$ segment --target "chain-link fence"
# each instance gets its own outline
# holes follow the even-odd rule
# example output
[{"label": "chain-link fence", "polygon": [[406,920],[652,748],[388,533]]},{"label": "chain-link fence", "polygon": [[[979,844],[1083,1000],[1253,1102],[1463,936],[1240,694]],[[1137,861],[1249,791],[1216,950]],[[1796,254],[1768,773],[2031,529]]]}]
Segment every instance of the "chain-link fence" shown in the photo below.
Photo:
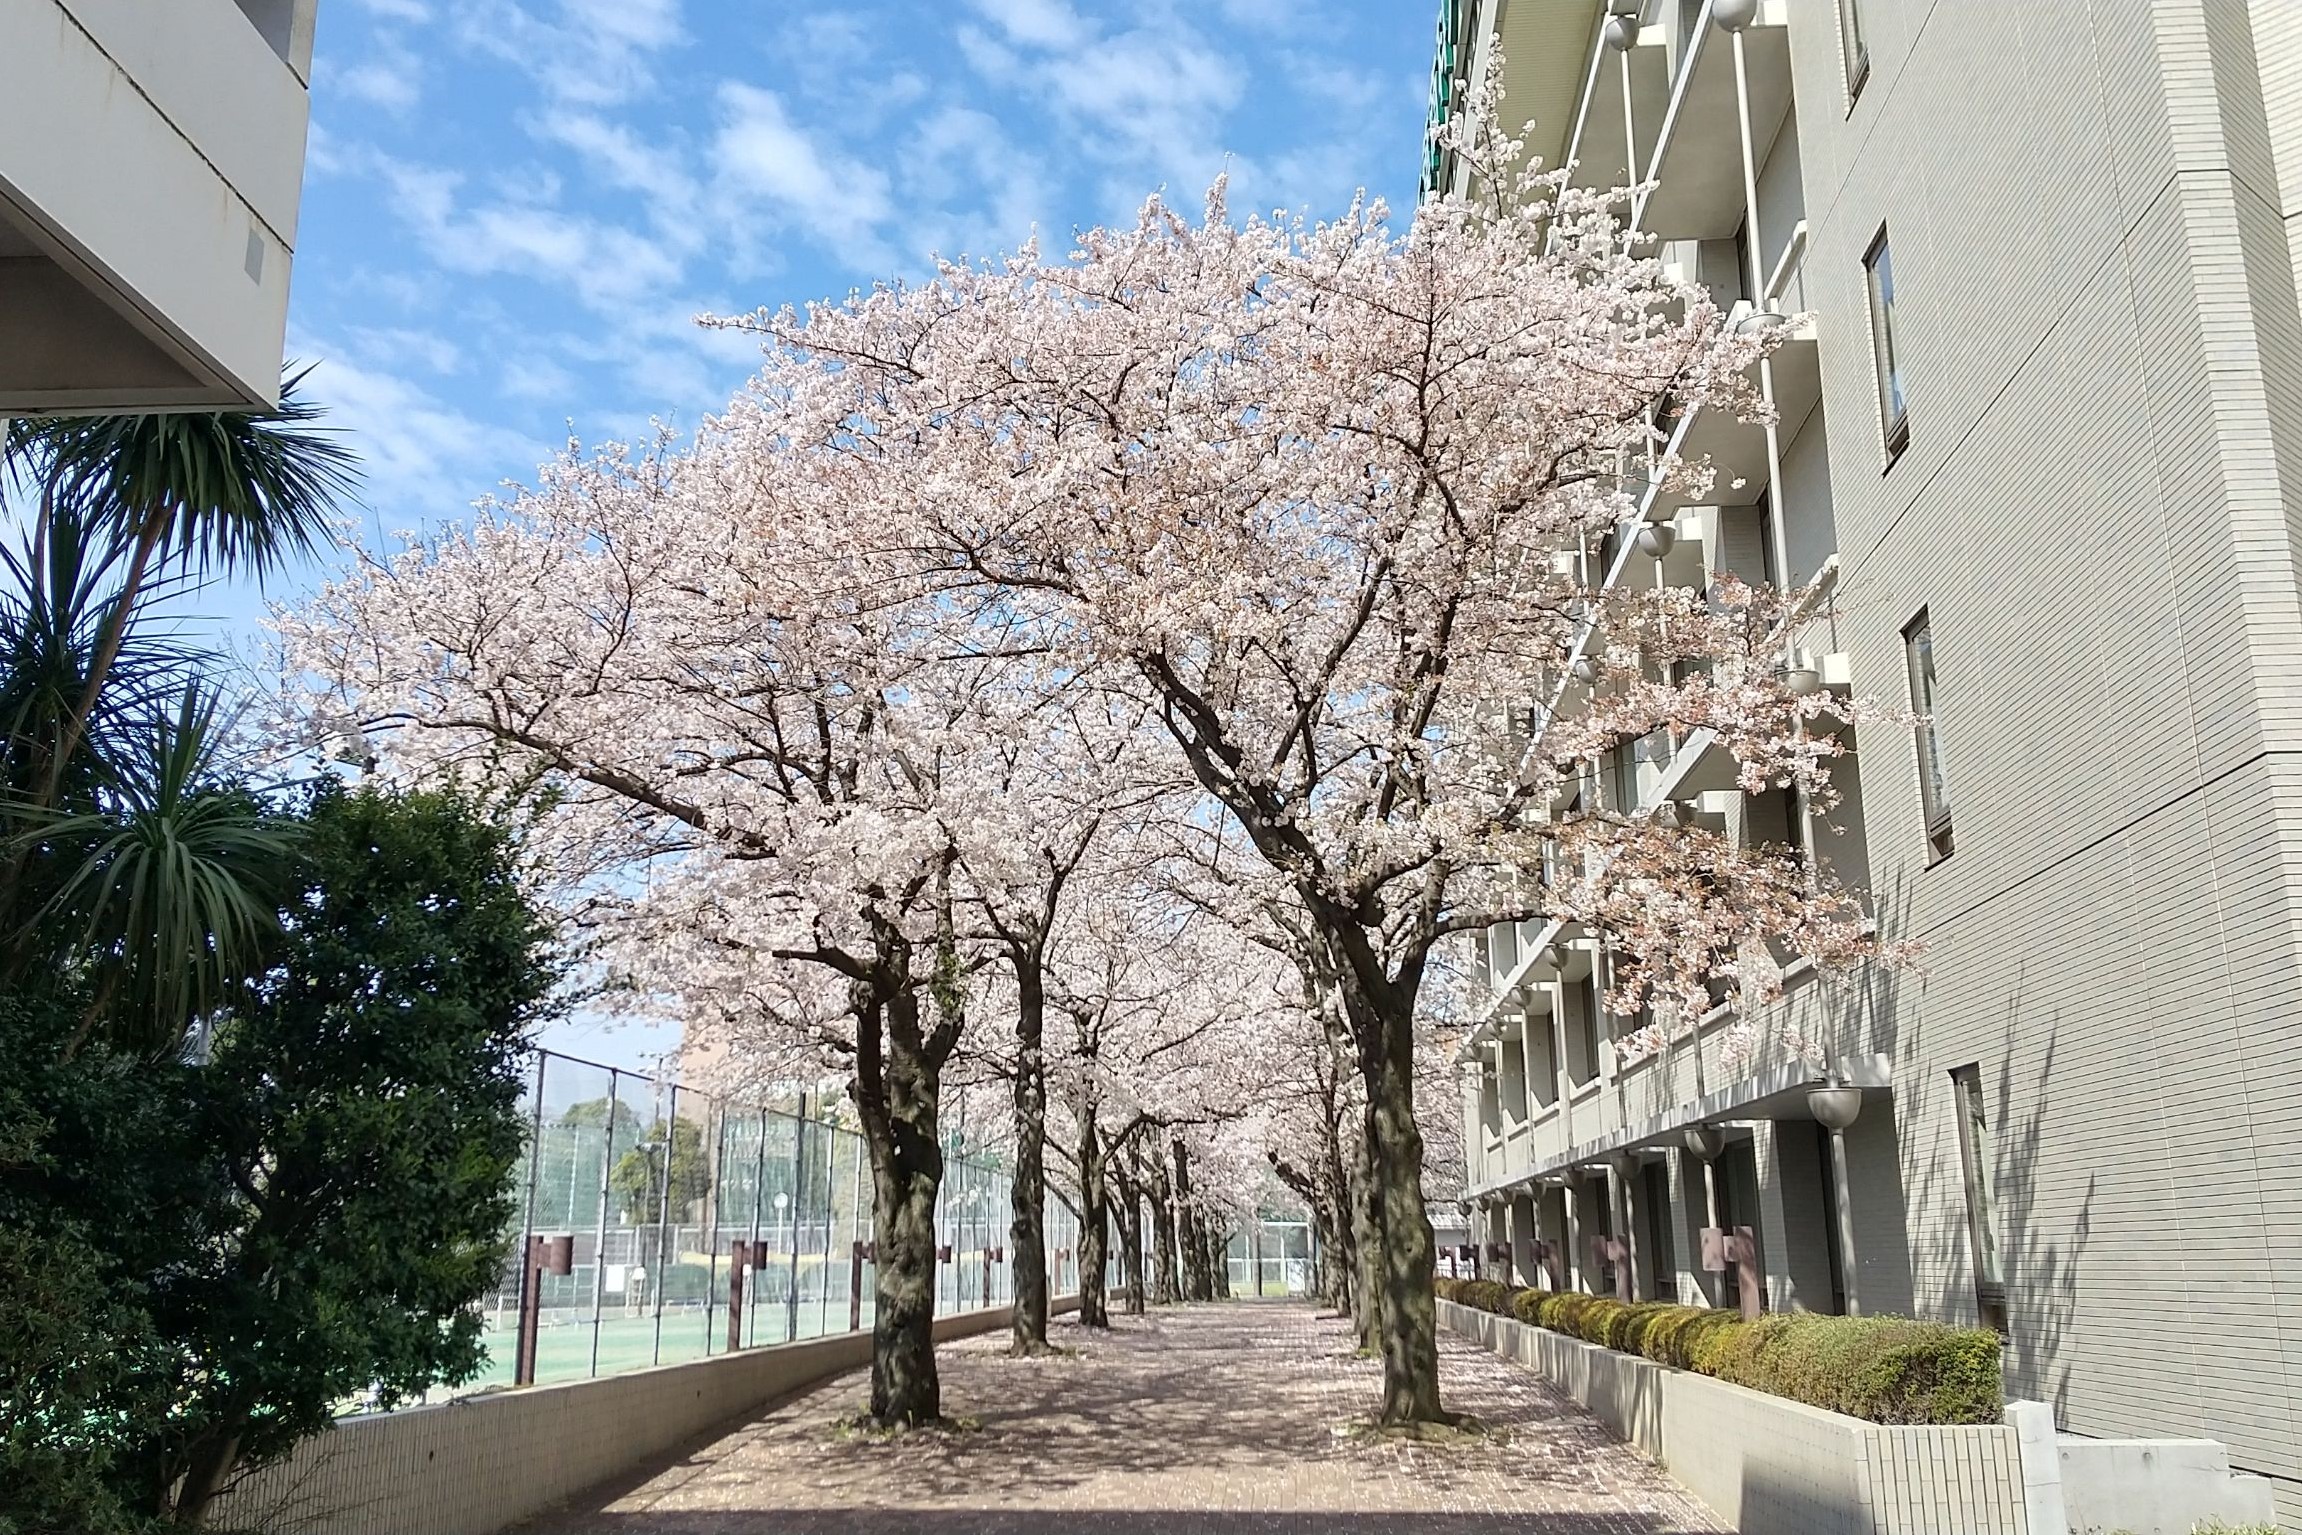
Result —
[{"label": "chain-link fence", "polygon": [[[682,1086],[668,1078],[601,1065],[538,1051],[525,1105],[532,1138],[518,1172],[521,1225],[496,1292],[483,1303],[490,1364],[456,1395],[508,1385],[514,1380],[522,1280],[531,1237],[566,1237],[572,1250],[566,1274],[540,1272],[534,1380],[541,1383],[607,1375],[751,1347],[871,1327],[874,1312],[873,1223],[868,1153],[862,1135],[842,1122],[844,1102],[802,1095],[780,1103],[754,1103]],[[1001,1305],[1011,1300],[1009,1173],[991,1161],[949,1157],[938,1211],[938,1313]],[[1057,1294],[1076,1287],[1077,1222],[1052,1199],[1046,1213],[1050,1277]],[[739,1279],[734,1258],[739,1241],[754,1258]]]}]

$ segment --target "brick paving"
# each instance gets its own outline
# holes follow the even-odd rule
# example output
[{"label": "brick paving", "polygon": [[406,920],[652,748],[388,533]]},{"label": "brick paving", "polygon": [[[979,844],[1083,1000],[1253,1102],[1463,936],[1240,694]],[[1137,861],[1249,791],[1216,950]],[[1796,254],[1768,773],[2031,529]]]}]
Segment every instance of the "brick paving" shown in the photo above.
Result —
[{"label": "brick paving", "polygon": [[1024,1361],[1003,1357],[1004,1335],[949,1345],[940,1353],[945,1411],[980,1420],[976,1431],[880,1437],[840,1433],[834,1423],[862,1409],[868,1378],[853,1373],[795,1398],[655,1472],[525,1528],[532,1535],[1318,1535],[1658,1535],[1726,1529],[1650,1462],[1532,1374],[1442,1333],[1443,1390],[1448,1403],[1501,1431],[1486,1438],[1425,1443],[1347,1433],[1374,1410],[1380,1367],[1354,1356],[1348,1327],[1294,1304],[1242,1302],[1158,1310],[1097,1336],[1063,1322],[1051,1334],[1076,1355]]}]

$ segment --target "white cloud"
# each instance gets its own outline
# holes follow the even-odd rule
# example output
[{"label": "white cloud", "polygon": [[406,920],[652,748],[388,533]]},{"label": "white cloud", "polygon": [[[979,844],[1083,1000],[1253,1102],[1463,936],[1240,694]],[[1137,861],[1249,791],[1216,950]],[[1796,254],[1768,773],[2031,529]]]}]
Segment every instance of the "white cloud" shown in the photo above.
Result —
[{"label": "white cloud", "polygon": [[885,264],[881,231],[892,211],[887,175],[880,169],[817,141],[795,124],[775,92],[732,81],[720,87],[721,122],[712,157],[736,206],[727,210],[740,222],[743,203],[760,203],[798,227],[798,232],[858,266],[875,267]]},{"label": "white cloud", "polygon": [[315,397],[328,403],[330,424],[348,429],[362,458],[363,500],[384,528],[455,518],[509,475],[523,475],[550,456],[553,446],[481,419],[384,366],[355,358],[355,351],[304,338],[308,354],[322,357],[309,385]]},{"label": "white cloud", "polygon": [[686,42],[680,0],[556,0],[544,14],[514,0],[468,0],[458,13],[459,35],[468,46],[519,66],[555,101],[601,106],[628,100],[654,87],[656,56]]},{"label": "white cloud", "polygon": [[462,351],[455,342],[432,331],[405,327],[358,327],[346,332],[357,351],[376,365],[394,368],[416,366],[437,374],[453,374],[462,367]]},{"label": "white cloud", "polygon": [[1012,42],[1024,46],[1064,51],[1079,49],[1093,39],[1093,32],[1066,0],[971,0],[972,8],[994,22]]},{"label": "white cloud", "polygon": [[422,65],[417,55],[396,39],[377,38],[356,63],[346,66],[323,65],[318,87],[323,97],[336,96],[364,102],[397,113],[413,108],[422,95]]}]

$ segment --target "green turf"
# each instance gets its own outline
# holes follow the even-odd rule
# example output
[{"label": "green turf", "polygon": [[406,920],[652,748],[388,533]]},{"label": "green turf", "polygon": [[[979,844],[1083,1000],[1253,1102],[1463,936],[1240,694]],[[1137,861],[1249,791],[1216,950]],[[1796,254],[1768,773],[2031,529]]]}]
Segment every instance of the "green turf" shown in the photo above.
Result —
[{"label": "green turf", "polygon": [[[541,1384],[605,1375],[707,1357],[706,1317],[700,1308],[668,1309],[661,1319],[660,1340],[654,1315],[632,1316],[611,1312],[599,1322],[595,1373],[593,1329],[589,1316],[552,1321],[538,1329],[537,1382]],[[513,1316],[489,1314],[485,1334],[490,1361],[480,1375],[453,1393],[460,1395],[511,1385],[516,1340]],[[786,1312],[780,1304],[761,1304],[745,1341],[757,1345],[786,1342]],[[798,1338],[819,1336],[819,1303],[803,1301],[798,1310]],[[715,1308],[709,1318],[708,1353],[725,1352],[726,1314]],[[833,1331],[845,1331],[848,1310],[842,1300],[823,1318]],[[870,1326],[871,1306],[866,1302],[862,1325]]]}]

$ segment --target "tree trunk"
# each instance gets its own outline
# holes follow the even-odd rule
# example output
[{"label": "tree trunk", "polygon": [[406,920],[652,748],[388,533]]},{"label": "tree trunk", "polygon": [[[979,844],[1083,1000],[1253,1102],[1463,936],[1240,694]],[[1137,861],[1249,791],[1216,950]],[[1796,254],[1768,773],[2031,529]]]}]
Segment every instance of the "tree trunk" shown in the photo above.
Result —
[{"label": "tree trunk", "polygon": [[1121,1251],[1121,1271],[1126,1315],[1143,1316],[1146,1310],[1143,1239],[1142,1190],[1134,1171],[1137,1156],[1131,1143],[1125,1156],[1111,1166],[1118,1199],[1117,1225]]},{"label": "tree trunk", "polygon": [[1154,1304],[1173,1305],[1181,1298],[1177,1266],[1178,1239],[1176,1213],[1162,1156],[1154,1154],[1147,1161],[1146,1184],[1150,1202],[1152,1226],[1152,1279]]},{"label": "tree trunk", "polygon": [[184,1477],[177,1491],[171,1515],[173,1523],[187,1527],[201,1527],[216,1498],[222,1493],[238,1463],[241,1436],[237,1431],[208,1433],[189,1446]]},{"label": "tree trunk", "polygon": [[1103,1148],[1099,1129],[1097,1108],[1091,1086],[1080,1107],[1078,1158],[1080,1205],[1080,1233],[1079,1237],[1080,1291],[1079,1322],[1085,1327],[1110,1329],[1107,1292],[1107,1196]]},{"label": "tree trunk", "polygon": [[1361,1060],[1367,1094],[1366,1134],[1375,1195],[1370,1204],[1378,1238],[1376,1276],[1380,1301],[1379,1348],[1384,1366],[1382,1421],[1390,1424],[1448,1422],[1439,1393],[1434,1286],[1435,1242],[1422,1195],[1423,1149],[1413,1110],[1413,1039],[1411,999],[1407,1007],[1368,1008],[1363,1016]]},{"label": "tree trunk", "polygon": [[1381,1278],[1379,1197],[1376,1174],[1368,1155],[1366,1139],[1363,1135],[1356,1146],[1347,1191],[1354,1263],[1355,1308],[1353,1313],[1361,1348],[1372,1355],[1380,1351],[1383,1287]]},{"label": "tree trunk", "polygon": [[1011,1178],[1010,1260],[1014,1286],[1011,1353],[1019,1357],[1048,1351],[1049,1289],[1044,1235],[1046,1070],[1043,1044],[1044,1022],[1043,979],[1037,955],[1019,946],[1012,955],[1018,988],[1017,1039],[1018,1048],[1013,1097],[1018,1143]]},{"label": "tree trunk", "polygon": [[876,1286],[870,1416],[883,1426],[925,1424],[940,1418],[940,1393],[933,1339],[936,1267],[935,1211],[944,1165],[938,1122],[941,1062],[923,1047],[917,996],[907,990],[867,1005],[859,1014],[857,1069],[861,1113],[872,1163]]},{"label": "tree trunk", "polygon": [[1211,1225],[1207,1232],[1207,1260],[1210,1274],[1212,1299],[1227,1300],[1233,1297],[1228,1252],[1229,1234]]}]

